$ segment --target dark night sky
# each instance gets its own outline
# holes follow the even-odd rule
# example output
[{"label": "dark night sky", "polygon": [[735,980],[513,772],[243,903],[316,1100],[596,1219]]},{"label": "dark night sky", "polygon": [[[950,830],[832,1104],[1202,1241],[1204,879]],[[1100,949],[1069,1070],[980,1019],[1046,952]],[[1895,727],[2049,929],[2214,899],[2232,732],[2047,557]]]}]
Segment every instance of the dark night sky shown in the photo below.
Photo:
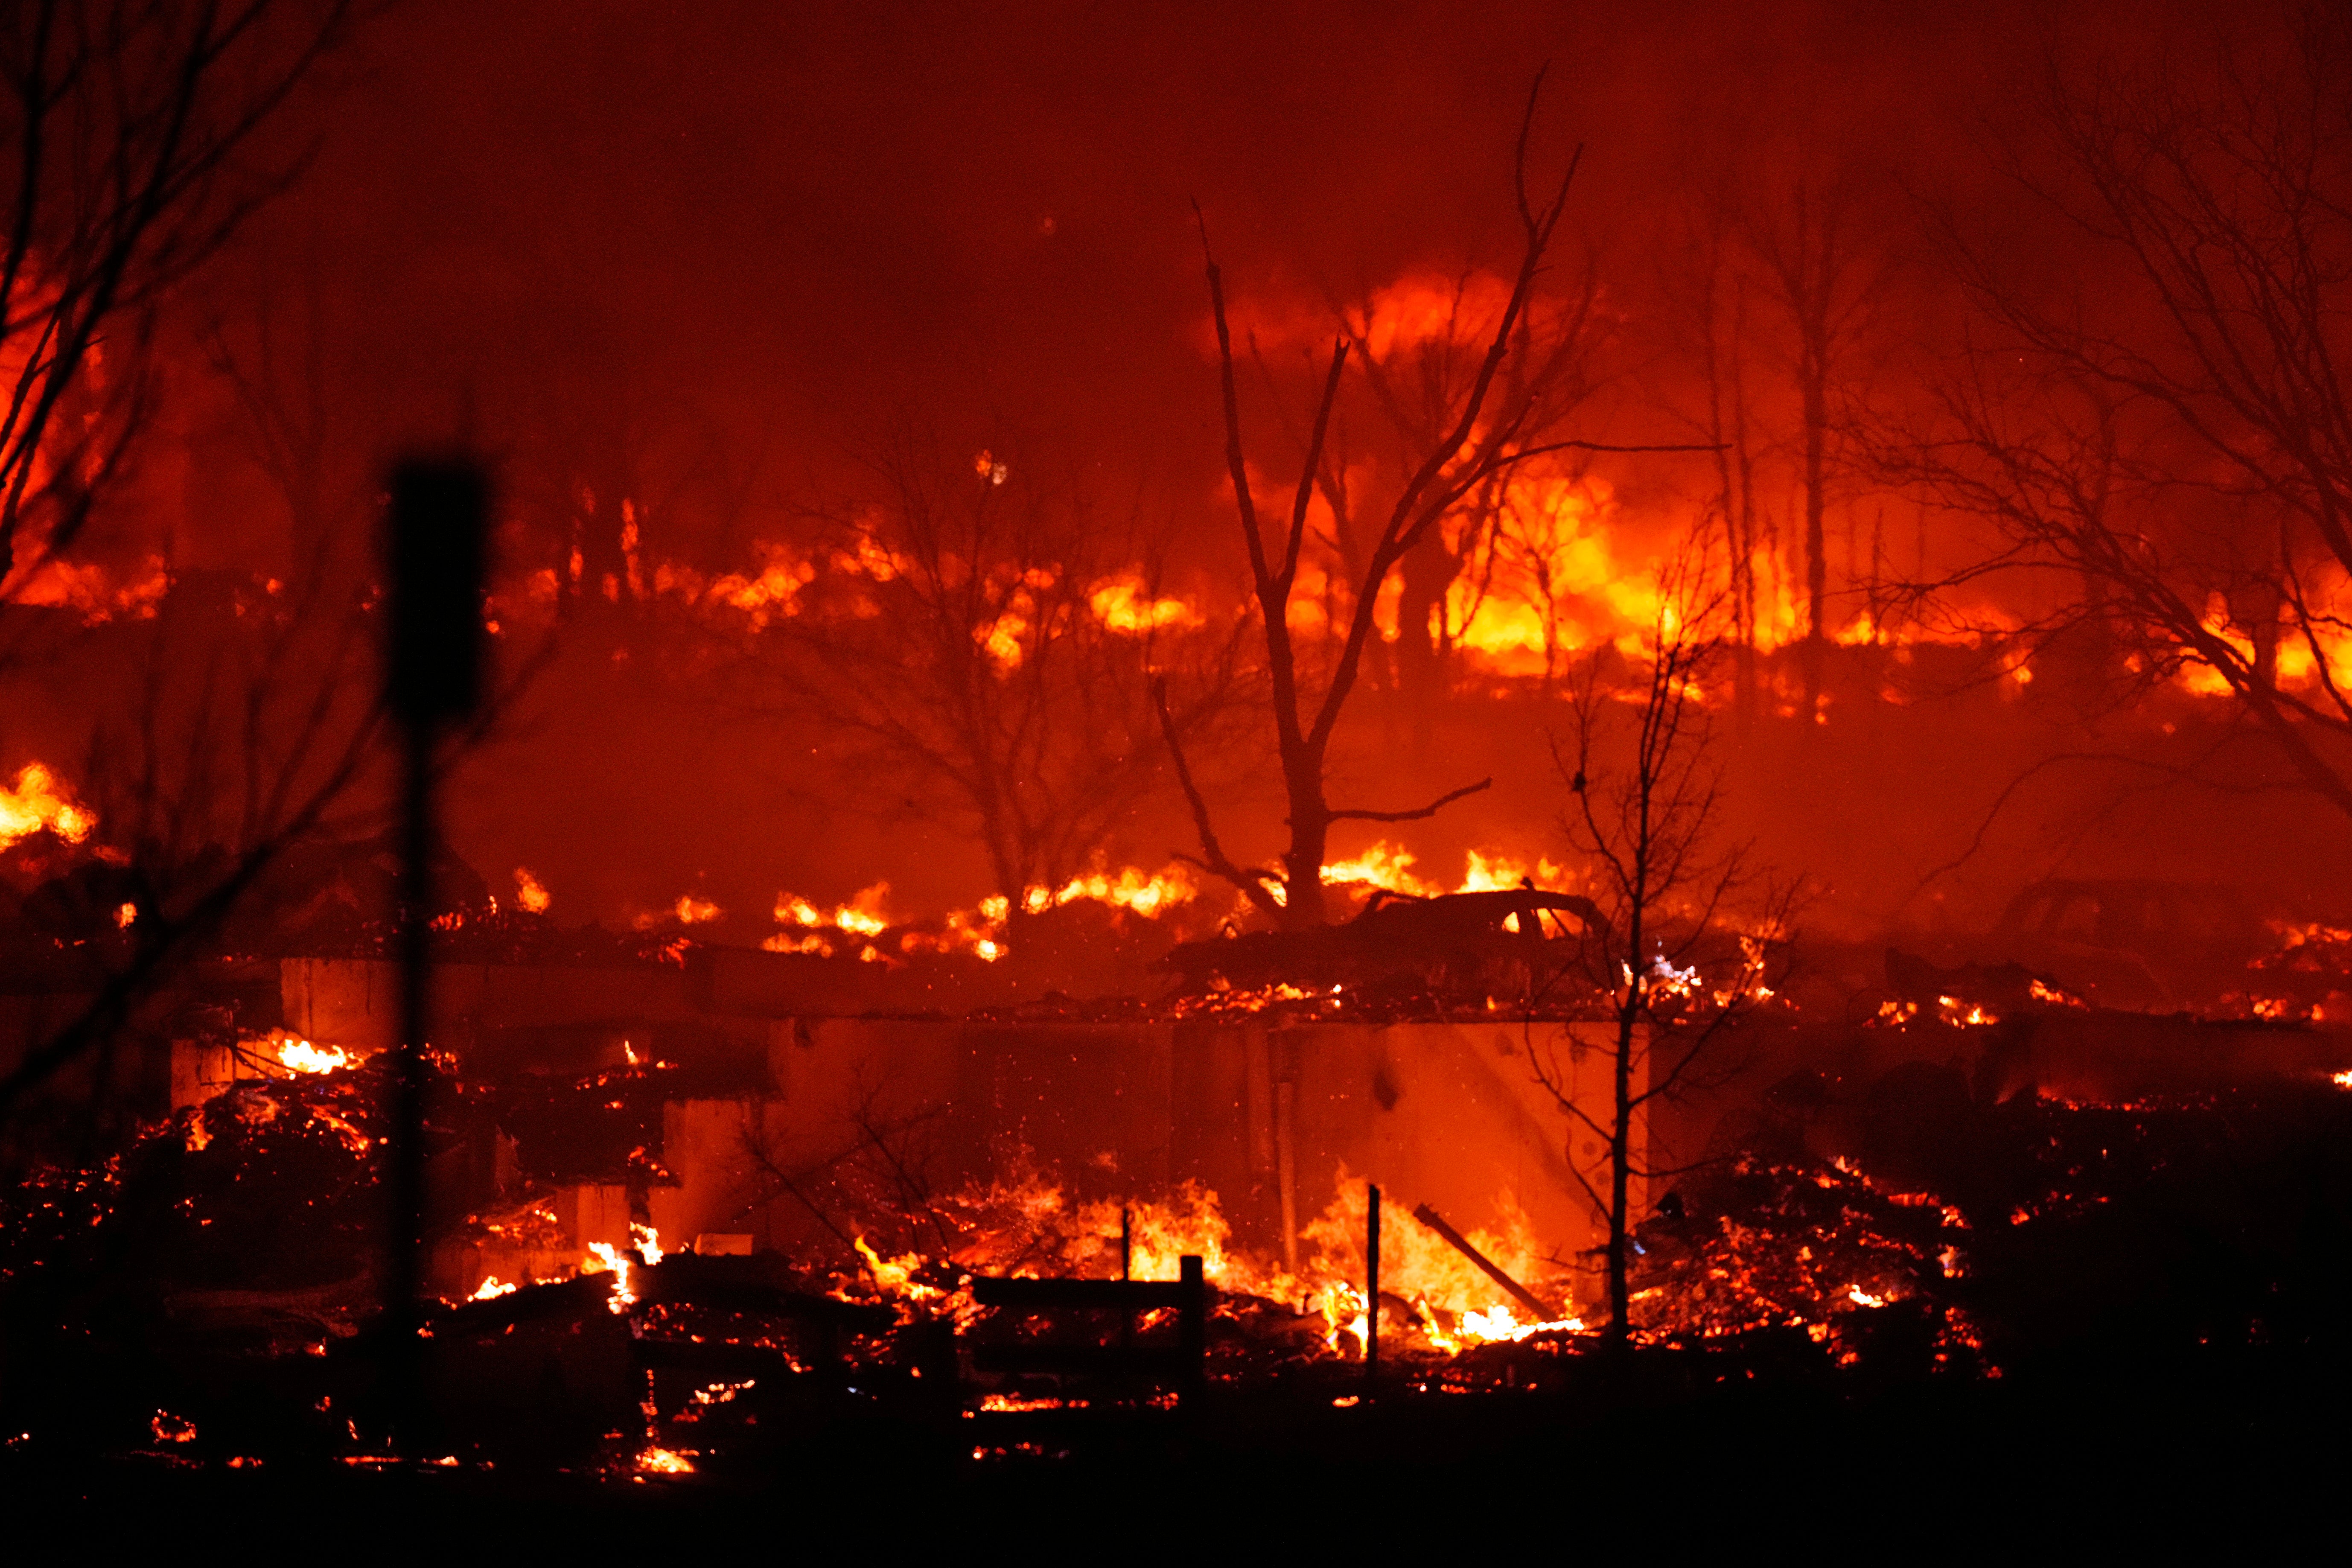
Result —
[{"label": "dark night sky", "polygon": [[1577,238],[1632,265],[1662,202],[1757,157],[1845,160],[1912,174],[2001,89],[2006,62],[2035,47],[2022,15],[1937,7],[1486,7],[1471,20],[1443,5],[1202,7],[515,4],[493,9],[415,0],[374,30],[331,107],[317,167],[256,237],[319,236],[362,311],[372,371],[397,377],[428,426],[463,396],[544,375],[577,397],[620,382],[772,425],[788,449],[908,405],[1055,425],[1108,462],[1167,455],[1171,429],[1207,433],[1196,332],[1203,300],[1188,203],[1203,203],[1237,291],[1346,292],[1408,268],[1505,258],[1511,241],[1506,157],[1520,100],[1538,66],[1551,65],[1541,155],[1587,143]]}]

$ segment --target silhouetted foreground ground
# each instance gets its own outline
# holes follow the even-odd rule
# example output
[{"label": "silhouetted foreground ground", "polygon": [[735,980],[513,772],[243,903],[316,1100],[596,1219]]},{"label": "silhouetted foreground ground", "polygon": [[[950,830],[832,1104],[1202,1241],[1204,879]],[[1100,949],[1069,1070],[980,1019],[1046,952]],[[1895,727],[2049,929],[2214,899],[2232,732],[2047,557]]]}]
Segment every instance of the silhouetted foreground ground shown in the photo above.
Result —
[{"label": "silhouetted foreground ground", "polygon": [[[1464,1560],[1517,1554],[1531,1539],[1557,1556],[1620,1538],[1669,1552],[1705,1542],[1909,1559],[1979,1542],[2068,1552],[2154,1543],[2243,1552],[2305,1528],[2336,1531],[2352,1453],[2352,1095],[2324,1082],[2124,1107],[1973,1100],[1955,1072],[1890,1079],[1838,1127],[1787,1094],[1749,1131],[1748,1157],[1685,1184],[1678,1213],[1645,1224],[1652,1278],[1672,1291],[1711,1278],[1727,1310],[1793,1287],[1795,1258],[1833,1261],[1836,1289],[1870,1258],[1912,1275],[1884,1306],[1850,1310],[1826,1338],[1796,1327],[1753,1329],[1637,1351],[1630,1362],[1505,1346],[1401,1366],[1370,1403],[1356,1365],[1307,1362],[1221,1383],[1175,1411],[1124,1408],[964,1415],[932,1381],[881,1400],[831,1394],[762,1407],[764,1425],[714,1431],[696,1475],[637,1475],[594,1453],[604,1411],[569,1456],[406,1470],[351,1464],[331,1447],[257,1440],[240,1465],[233,1421],[307,1415],[337,1357],[133,1358],[93,1352],[85,1331],[19,1332],[0,1366],[0,1405],[42,1415],[47,1433],[0,1447],[0,1500],[25,1538],[65,1529],[89,1552],[131,1544],[377,1558],[557,1543],[711,1552],[738,1526],[774,1551],[835,1545],[873,1555],[929,1547],[1155,1555],[1244,1552],[1278,1529],[1296,1546],[1425,1542]],[[206,1444],[131,1450],[119,1434],[163,1389],[206,1428]],[[1939,1354],[1963,1322],[1978,1354]],[[627,1333],[595,1300],[585,1321]]]},{"label": "silhouetted foreground ground", "polygon": [[1086,1445],[1058,1462],[971,1464],[931,1434],[887,1427],[848,1433],[761,1480],[655,1479],[637,1484],[457,1470],[403,1473],[291,1467],[240,1471],[177,1469],[143,1460],[64,1467],[13,1457],[0,1471],[18,1528],[68,1531],[86,1548],[175,1544],[373,1560],[435,1551],[525,1550],[574,1541],[605,1549],[724,1550],[725,1532],[749,1528],[767,1548],[1025,1550],[1049,1554],[1225,1555],[1262,1545],[1423,1541],[1476,1558],[1529,1540],[1650,1542],[1667,1554],[1708,1542],[1886,1554],[1897,1562],[1979,1543],[2067,1552],[2156,1544],[2249,1549],[2310,1526],[2332,1531],[2344,1492],[2347,1368],[2340,1353],[2232,1349],[2173,1359],[1845,1395],[1828,1388],[1724,1384],[1693,1394],[1424,1396],[1352,1410],[1227,1409]]}]

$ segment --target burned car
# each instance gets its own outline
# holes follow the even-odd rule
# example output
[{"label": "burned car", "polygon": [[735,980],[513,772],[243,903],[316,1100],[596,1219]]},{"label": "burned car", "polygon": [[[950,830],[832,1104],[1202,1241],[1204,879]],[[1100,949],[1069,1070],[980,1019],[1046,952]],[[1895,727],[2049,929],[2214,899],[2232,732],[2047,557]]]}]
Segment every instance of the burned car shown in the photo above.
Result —
[{"label": "burned car", "polygon": [[1576,962],[1587,933],[1602,928],[1604,918],[1590,899],[1528,887],[1421,898],[1383,889],[1353,919],[1339,925],[1300,931],[1249,931],[1180,943],[1156,967],[1180,976],[1180,990],[1199,991],[1223,984],[1244,990],[1279,983],[1316,989],[1405,984],[1426,990],[1510,995],[1541,988]]},{"label": "burned car", "polygon": [[2042,994],[2059,994],[2095,1005],[2134,1011],[2173,1012],[2215,1002],[2244,987],[2250,964],[2276,947],[2259,914],[2240,891],[2228,886],[2137,879],[2049,879],[2029,885],[2011,900],[1992,931],[1980,939],[1954,944],[1943,954],[1944,965],[1893,949],[1887,953],[1887,984],[1900,997],[1926,1002],[1933,991],[1994,1005],[2020,1005],[2037,982]]}]

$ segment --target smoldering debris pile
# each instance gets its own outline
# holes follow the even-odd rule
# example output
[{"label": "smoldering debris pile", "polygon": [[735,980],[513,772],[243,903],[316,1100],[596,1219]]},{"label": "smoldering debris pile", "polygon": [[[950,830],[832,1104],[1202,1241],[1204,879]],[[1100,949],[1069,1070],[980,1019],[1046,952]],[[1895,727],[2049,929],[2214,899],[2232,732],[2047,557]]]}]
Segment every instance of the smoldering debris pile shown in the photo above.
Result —
[{"label": "smoldering debris pile", "polygon": [[[625,1241],[578,1247],[584,1214],[556,1215],[545,1148],[560,1145],[592,1176],[635,1163],[640,1184],[665,1180],[660,1144],[644,1145],[667,1069],[649,1065],[587,1075],[526,1107],[446,1079],[436,1096],[440,1169],[461,1183],[467,1117],[524,1128],[507,1176],[543,1223],[544,1277],[486,1281],[431,1319],[430,1446],[464,1464],[596,1469],[615,1479],[729,1484],[796,1462],[847,1433],[991,1465],[1086,1452],[1090,1426],[1356,1403],[1363,1390],[1370,1312],[1379,1312],[1388,1397],[1526,1397],[1578,1387],[1597,1349],[1598,1257],[1557,1257],[1525,1229],[1465,1238],[1488,1260],[1559,1307],[1536,1321],[1425,1220],[1390,1210],[1380,1300],[1362,1295],[1363,1187],[1305,1226],[1296,1265],[1235,1247],[1214,1194],[1195,1187],[1137,1195],[1106,1174],[1075,1187],[1013,1160],[999,1180],[924,1194],[879,1143],[861,1152],[855,1178],[803,1186],[839,1234],[795,1253],[743,1251],[750,1238],[707,1235],[685,1251],[619,1212]],[[1763,1377],[1831,1391],[1999,1376],[2085,1354],[2175,1359],[2213,1344],[2297,1347],[2333,1333],[2352,1243],[2352,1097],[2326,1081],[2232,1095],[2085,1106],[2030,1095],[1985,1103],[1956,1070],[1917,1068],[1850,1088],[1815,1079],[1781,1084],[1717,1158],[1668,1190],[1633,1232],[1634,1353],[1676,1368],[1676,1387]],[[362,1064],[226,1089],[100,1166],[43,1171],[11,1195],[0,1250],[11,1343],[26,1349],[5,1390],[9,1424],[31,1443],[198,1465],[386,1462],[388,1417],[372,1341],[382,1080]],[[1118,1297],[1122,1273],[1171,1289],[1197,1258],[1203,1314],[1194,1352],[1175,1299]],[[1019,1311],[992,1301],[991,1279],[1096,1281]],[[572,1142],[551,1108],[565,1099],[614,1124]]]}]

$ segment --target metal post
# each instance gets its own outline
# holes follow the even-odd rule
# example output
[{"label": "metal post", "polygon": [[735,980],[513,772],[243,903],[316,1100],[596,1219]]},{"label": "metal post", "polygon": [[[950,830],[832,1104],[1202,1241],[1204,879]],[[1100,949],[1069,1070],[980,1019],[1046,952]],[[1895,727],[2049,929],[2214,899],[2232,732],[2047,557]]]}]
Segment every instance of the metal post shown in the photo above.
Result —
[{"label": "metal post", "polygon": [[1367,1289],[1366,1390],[1369,1398],[1377,1384],[1379,1359],[1381,1192],[1376,1184],[1368,1184],[1368,1215],[1366,1252]]},{"label": "metal post", "polygon": [[[1122,1282],[1131,1282],[1132,1244],[1131,1210],[1123,1205],[1121,1215],[1120,1252]],[[1131,1347],[1136,1317],[1132,1310],[1123,1309],[1120,1314],[1120,1342],[1123,1347]]]},{"label": "metal post", "polygon": [[1204,1380],[1207,1300],[1204,1262],[1201,1256],[1189,1254],[1180,1257],[1180,1284],[1181,1288],[1181,1303],[1179,1313],[1180,1347],[1184,1369],[1183,1379],[1187,1387],[1197,1391]]},{"label": "metal post", "polygon": [[1295,1277],[1298,1271],[1294,1133],[1296,1109],[1296,1083],[1277,1079],[1274,1089],[1275,1126],[1278,1200],[1285,1269]]},{"label": "metal post", "polygon": [[410,725],[405,740],[401,840],[403,918],[400,931],[400,1035],[395,1048],[390,1166],[392,1235],[384,1307],[396,1447],[410,1458],[417,1436],[424,1263],[426,1066],[428,949],[432,886],[429,856],[432,830],[430,770],[433,726],[428,722]]}]

